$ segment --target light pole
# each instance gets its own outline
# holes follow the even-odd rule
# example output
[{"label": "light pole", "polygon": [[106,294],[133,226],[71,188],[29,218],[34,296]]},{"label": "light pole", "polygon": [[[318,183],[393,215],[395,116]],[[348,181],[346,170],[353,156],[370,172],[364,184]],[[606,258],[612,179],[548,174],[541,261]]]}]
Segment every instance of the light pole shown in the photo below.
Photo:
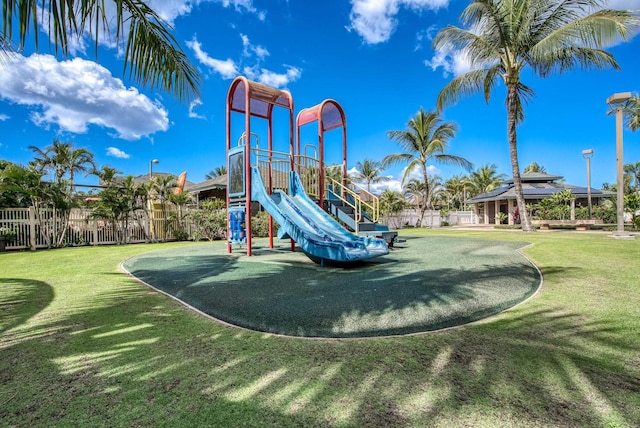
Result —
[{"label": "light pole", "polygon": [[588,210],[588,219],[591,220],[592,216],[592,210],[591,187],[591,183],[590,160],[594,153],[593,149],[587,149],[582,151],[582,156],[586,159],[587,171],[587,188]]},{"label": "light pole", "polygon": [[159,163],[159,160],[157,159],[152,159],[154,160],[150,160],[149,165],[149,181],[153,180],[152,179],[153,173],[153,164],[155,164]]},{"label": "light pole", "polygon": [[623,103],[630,99],[632,95],[631,92],[624,92],[622,93],[616,93],[607,98],[606,103],[616,110],[616,156],[617,196],[617,230],[613,233],[613,237],[623,238],[627,238],[631,237],[628,233],[624,231],[624,192],[623,169]]}]

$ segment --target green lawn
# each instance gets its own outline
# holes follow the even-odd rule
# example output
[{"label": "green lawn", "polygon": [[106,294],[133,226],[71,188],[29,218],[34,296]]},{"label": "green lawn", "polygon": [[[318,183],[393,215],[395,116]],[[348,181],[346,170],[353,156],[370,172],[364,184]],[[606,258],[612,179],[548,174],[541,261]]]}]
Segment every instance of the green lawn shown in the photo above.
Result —
[{"label": "green lawn", "polygon": [[640,241],[615,241],[600,233],[557,232],[528,234],[512,231],[414,231],[410,234],[445,235],[533,242],[524,252],[544,273],[543,289],[526,303],[483,322],[446,331],[404,337],[355,340],[316,340],[283,338],[221,325],[192,312],[121,273],[118,265],[128,257],[155,249],[192,245],[185,243],[103,247],[0,254],[0,426],[373,426],[640,426]]}]

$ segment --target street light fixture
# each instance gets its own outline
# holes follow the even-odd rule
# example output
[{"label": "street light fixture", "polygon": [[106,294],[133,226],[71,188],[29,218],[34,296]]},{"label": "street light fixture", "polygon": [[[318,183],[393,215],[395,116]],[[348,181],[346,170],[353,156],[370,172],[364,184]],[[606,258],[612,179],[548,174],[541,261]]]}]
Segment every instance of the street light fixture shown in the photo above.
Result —
[{"label": "street light fixture", "polygon": [[159,160],[157,159],[152,159],[154,160],[150,160],[149,165],[149,180],[152,180],[153,172],[153,166],[154,162],[155,164],[159,163]]},{"label": "street light fixture", "polygon": [[587,149],[582,151],[582,156],[586,159],[587,173],[587,188],[588,210],[588,219],[591,220],[592,216],[592,210],[591,187],[591,179],[590,164],[590,160],[594,153],[593,149]]},{"label": "street light fixture", "polygon": [[634,238],[628,233],[624,231],[624,192],[623,169],[623,115],[624,103],[632,97],[631,92],[623,92],[621,93],[615,93],[607,98],[606,103],[616,110],[616,156],[617,196],[617,230],[613,234],[613,238]]}]

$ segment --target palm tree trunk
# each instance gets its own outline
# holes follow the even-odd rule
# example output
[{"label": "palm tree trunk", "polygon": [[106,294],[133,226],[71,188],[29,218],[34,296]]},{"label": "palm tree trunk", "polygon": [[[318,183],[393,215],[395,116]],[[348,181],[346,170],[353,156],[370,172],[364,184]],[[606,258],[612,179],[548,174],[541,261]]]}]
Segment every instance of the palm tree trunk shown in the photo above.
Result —
[{"label": "palm tree trunk", "polygon": [[427,209],[430,209],[430,197],[428,176],[427,172],[426,163],[426,158],[422,163],[423,177],[425,186],[422,204],[421,213],[419,224],[420,227],[422,227],[424,217]]},{"label": "palm tree trunk", "polygon": [[522,230],[529,232],[537,230],[532,225],[528,215],[522,187],[517,151],[516,113],[517,101],[517,83],[507,83],[508,94],[507,97],[508,121],[508,135],[510,154],[515,192],[521,222]]}]

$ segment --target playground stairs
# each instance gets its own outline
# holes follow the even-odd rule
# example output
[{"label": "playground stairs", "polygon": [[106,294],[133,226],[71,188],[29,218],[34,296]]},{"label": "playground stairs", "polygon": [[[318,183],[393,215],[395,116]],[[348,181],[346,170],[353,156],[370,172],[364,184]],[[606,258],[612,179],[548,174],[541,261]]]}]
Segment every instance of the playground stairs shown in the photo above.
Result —
[{"label": "playground stairs", "polygon": [[[369,214],[362,208],[363,202],[355,195],[347,195],[347,200],[334,193],[331,189],[327,189],[327,198],[324,202],[324,209],[336,218],[350,230],[360,236],[366,236],[383,238],[390,247],[396,240],[398,235],[398,231],[390,231],[388,227],[373,220]],[[379,205],[371,204],[375,208]],[[373,215],[378,217],[378,212]],[[376,198],[372,194],[371,197]]]}]

